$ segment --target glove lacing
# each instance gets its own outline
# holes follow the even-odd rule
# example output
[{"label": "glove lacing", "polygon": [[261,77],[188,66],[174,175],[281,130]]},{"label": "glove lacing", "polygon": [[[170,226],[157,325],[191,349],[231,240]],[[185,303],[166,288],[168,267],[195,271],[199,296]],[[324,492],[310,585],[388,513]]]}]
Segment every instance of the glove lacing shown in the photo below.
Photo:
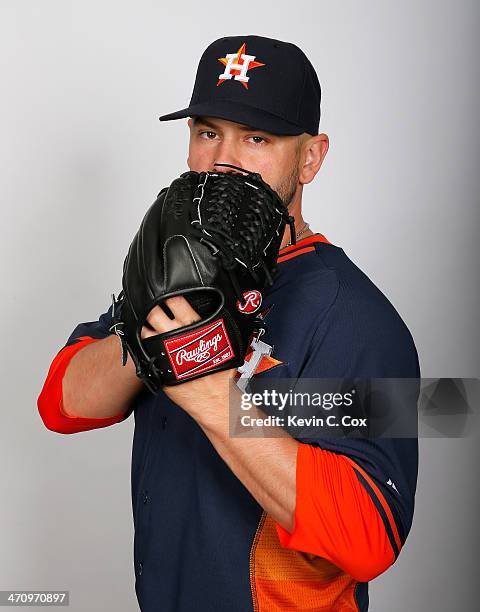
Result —
[{"label": "glove lacing", "polygon": [[[228,166],[246,173],[240,182],[232,180],[232,173],[204,173],[194,198],[197,202],[198,218],[190,222],[200,233],[199,240],[212,248],[214,253],[221,259],[222,265],[228,273],[237,298],[243,303],[243,295],[238,282],[236,268],[240,265],[246,268],[255,282],[260,282],[255,268],[261,266],[268,285],[273,285],[273,279],[264,259],[267,249],[274,237],[279,235],[279,230],[284,220],[290,226],[291,236],[295,239],[294,221],[275,192],[262,182],[262,187],[258,186],[260,175],[226,164],[216,164]],[[216,178],[210,181],[210,189],[208,201],[204,202],[205,187],[211,176]],[[245,199],[249,200],[248,206],[241,206]],[[262,250],[258,247],[267,244]]]},{"label": "glove lacing", "polygon": [[[122,289],[117,297],[112,293],[112,324],[109,328],[109,332],[118,336],[121,346],[121,360],[122,366],[126,366],[128,355],[128,349],[124,329],[125,324],[121,319],[119,313],[123,304],[125,297],[124,291]],[[133,354],[132,359],[136,368],[137,375],[143,379],[150,390],[155,393],[158,389],[152,381],[156,379],[159,375],[163,373],[158,365],[159,359],[156,355],[148,358],[145,357],[142,364]]]}]

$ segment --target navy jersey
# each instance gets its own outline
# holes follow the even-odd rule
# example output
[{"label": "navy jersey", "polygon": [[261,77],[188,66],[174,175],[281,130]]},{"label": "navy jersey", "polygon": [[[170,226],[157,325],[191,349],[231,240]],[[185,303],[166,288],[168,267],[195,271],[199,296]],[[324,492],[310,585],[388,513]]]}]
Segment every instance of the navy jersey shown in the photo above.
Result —
[{"label": "navy jersey", "polygon": [[[297,465],[297,502],[294,533],[285,532],[260,506],[223,461],[197,423],[161,391],[156,397],[144,388],[131,405],[135,422],[132,454],[131,483],[135,536],[134,543],[135,587],[141,611],[153,612],[313,610],[364,611],[368,609],[368,581],[392,565],[402,548],[412,523],[418,456],[417,439],[313,439],[300,444]],[[318,234],[280,251],[278,274],[262,305],[266,330],[261,340],[271,349],[255,361],[253,377],[321,378],[387,377],[416,378],[420,375],[416,349],[410,333],[391,303],[345,253]],[[40,413],[48,427],[48,413],[59,398],[58,385],[55,396],[53,379],[65,370],[59,364],[60,357],[80,344],[109,336],[111,307],[95,321],[78,325],[56,358],[39,400]],[[49,425],[53,430],[74,432],[112,424],[128,417],[130,413],[106,420],[77,419],[70,429]]]}]

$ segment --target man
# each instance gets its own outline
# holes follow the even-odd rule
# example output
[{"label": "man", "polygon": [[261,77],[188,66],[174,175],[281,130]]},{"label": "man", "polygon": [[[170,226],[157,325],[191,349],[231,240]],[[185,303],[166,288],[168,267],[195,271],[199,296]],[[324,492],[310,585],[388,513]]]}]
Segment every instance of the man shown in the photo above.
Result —
[{"label": "man", "polygon": [[[118,340],[112,333],[111,307],[98,321],[79,324],[53,362],[37,404],[47,428],[68,434],[119,423],[134,412],[135,424],[132,458],[132,490],[135,530],[134,554],[137,598],[144,611],[350,610],[368,610],[367,582],[386,570],[396,559],[411,527],[417,470],[417,439],[315,438],[306,443],[287,435],[260,439],[229,436],[229,401],[238,399],[237,371],[230,369],[167,388],[154,397],[137,378],[131,360],[121,367]],[[296,221],[298,242],[289,246],[286,232],[278,260],[279,272],[261,310],[267,327],[262,341],[267,349],[250,376],[288,378],[419,377],[418,359],[413,340],[393,306],[343,252],[305,224],[301,208],[303,187],[314,179],[328,150],[328,136],[318,133],[320,114],[320,87],[314,68],[301,50],[290,43],[254,36],[218,39],[207,48],[200,61],[190,106],[160,120],[188,118],[190,137],[188,165],[192,171],[218,170],[214,163],[228,163],[258,172],[279,194]],[[167,299],[173,318],[158,306],[151,311],[142,338],[193,323],[199,317],[183,297]],[[248,354],[244,374],[254,355]]]}]

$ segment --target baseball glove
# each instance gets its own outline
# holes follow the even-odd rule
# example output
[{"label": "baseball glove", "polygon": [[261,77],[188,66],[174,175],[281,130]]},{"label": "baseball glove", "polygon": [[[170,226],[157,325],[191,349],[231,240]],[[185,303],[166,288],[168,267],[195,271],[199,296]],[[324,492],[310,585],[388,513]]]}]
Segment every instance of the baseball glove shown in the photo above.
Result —
[{"label": "baseball glove", "polygon": [[[122,288],[117,300],[113,294],[113,325],[109,330],[121,339],[123,366],[130,354],[136,367],[136,374],[155,395],[163,385],[174,385],[222,370],[242,366],[261,303],[263,291],[273,283],[278,253],[286,224],[290,226],[292,242],[296,243],[294,222],[280,198],[258,175],[227,164],[219,164],[233,169],[222,172],[186,172],[172,182],[169,188],[163,189],[147,212],[124,260]],[[142,339],[141,331],[152,308],[170,297],[183,295],[202,319],[184,327]]]}]

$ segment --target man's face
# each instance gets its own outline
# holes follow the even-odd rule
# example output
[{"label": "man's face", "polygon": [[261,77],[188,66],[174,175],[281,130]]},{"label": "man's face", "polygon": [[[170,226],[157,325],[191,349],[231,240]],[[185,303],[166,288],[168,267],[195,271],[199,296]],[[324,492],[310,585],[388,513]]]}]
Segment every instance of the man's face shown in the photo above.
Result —
[{"label": "man's face", "polygon": [[190,131],[189,154],[187,162],[190,169],[196,172],[221,170],[215,163],[228,163],[260,174],[265,181],[278,193],[284,203],[288,206],[292,200],[298,187],[301,158],[301,146],[304,136],[279,136],[226,120],[208,117],[197,117],[188,121]]}]

